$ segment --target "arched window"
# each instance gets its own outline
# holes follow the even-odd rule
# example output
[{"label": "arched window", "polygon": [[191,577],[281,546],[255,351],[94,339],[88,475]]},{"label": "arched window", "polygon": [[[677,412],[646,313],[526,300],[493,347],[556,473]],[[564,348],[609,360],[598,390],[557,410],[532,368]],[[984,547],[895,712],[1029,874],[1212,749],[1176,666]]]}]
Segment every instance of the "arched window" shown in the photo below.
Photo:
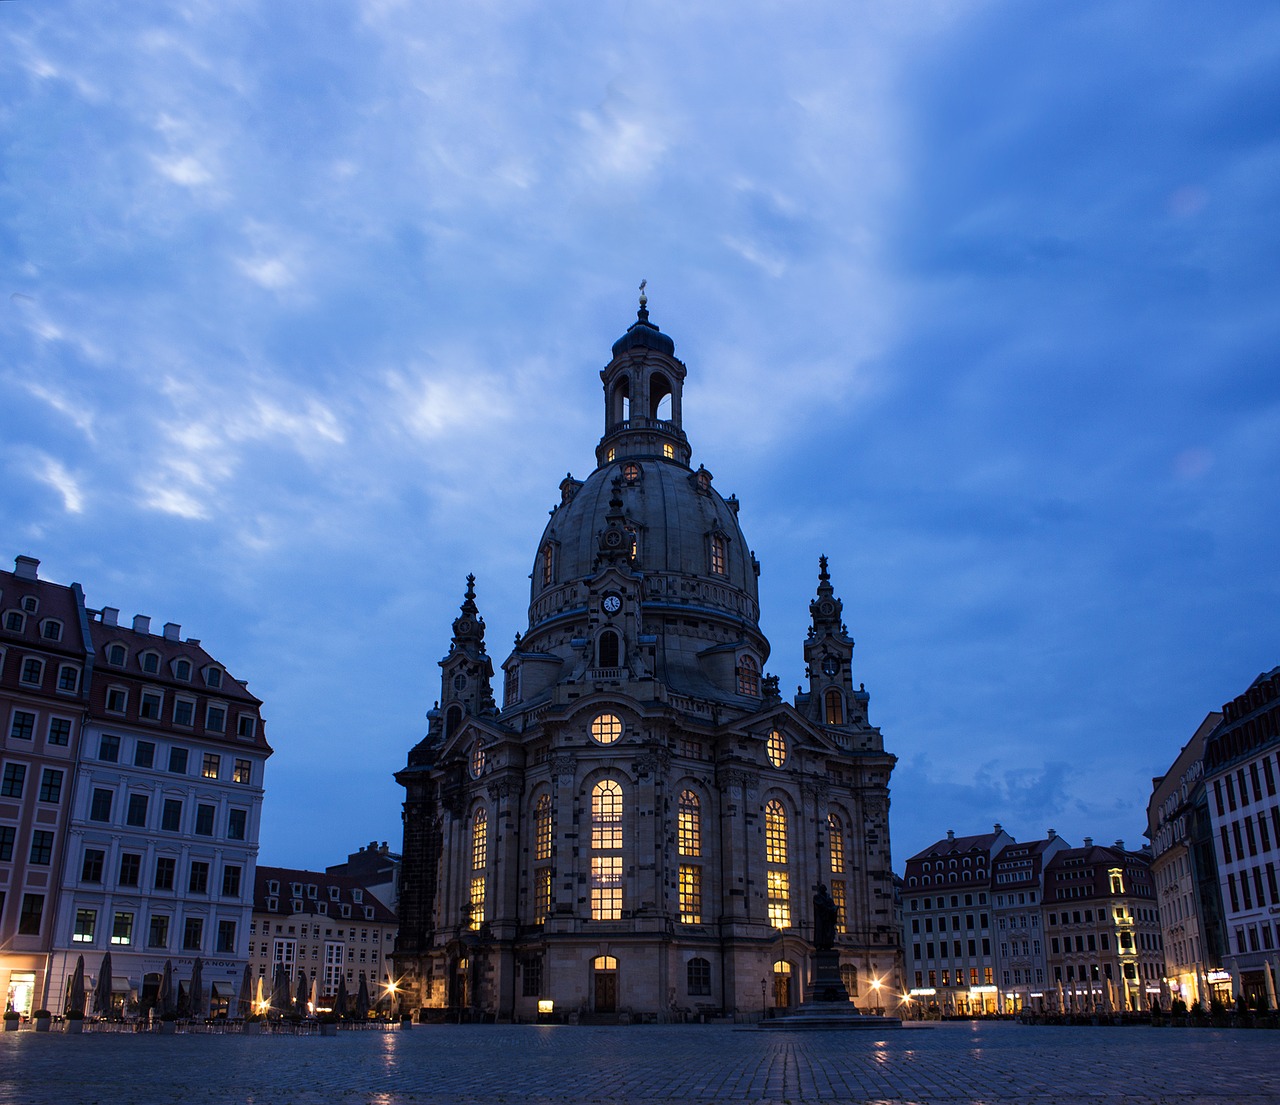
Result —
[{"label": "arched window", "polygon": [[629,420],[630,415],[630,379],[624,375],[615,384],[611,396],[610,412],[611,424],[615,424]]},{"label": "arched window", "polygon": [[460,705],[454,704],[447,709],[445,718],[444,735],[447,738],[453,735],[462,723],[463,717],[463,710]]},{"label": "arched window", "polygon": [[[679,856],[683,859],[695,859],[701,856],[701,823],[700,804],[697,794],[691,790],[686,789],[681,792],[678,802],[678,825],[677,840]],[[680,921],[684,924],[702,924],[702,867],[699,863],[680,862],[678,872],[678,886]]]},{"label": "arched window", "polygon": [[826,691],[825,702],[826,724],[831,725],[844,725],[844,718],[843,701],[840,692],[834,689]]},{"label": "arched window", "polygon": [[858,995],[858,973],[856,965],[851,964],[841,964],[840,969],[841,979],[849,995],[851,1000]]},{"label": "arched window", "polygon": [[471,775],[475,778],[479,778],[483,773],[486,761],[486,753],[480,741],[476,740],[472,745],[470,756],[469,765]]},{"label": "arched window", "polygon": [[709,546],[709,567],[712,574],[723,576],[727,574],[727,548],[725,538],[720,534],[711,534]]},{"label": "arched window", "polygon": [[843,874],[845,870],[845,855],[843,829],[840,819],[834,814],[828,814],[828,831],[831,874],[836,875]]},{"label": "arched window", "polygon": [[792,969],[790,963],[783,960],[777,960],[773,965],[773,976],[774,1006],[778,1008],[788,1008],[791,1003],[791,983]]},{"label": "arched window", "polygon": [[774,928],[781,929],[790,927],[791,916],[790,911],[787,826],[787,815],[782,803],[776,799],[770,799],[765,808],[766,865],[767,871],[767,909],[769,922]]},{"label": "arched window", "polygon": [[680,855],[686,857],[697,857],[701,855],[701,829],[700,802],[696,792],[685,788],[680,795],[678,805],[678,847]]},{"label": "arched window", "polygon": [[550,796],[544,793],[537,800],[534,811],[534,857],[536,866],[534,873],[534,921],[539,924],[544,923],[551,911],[553,839],[552,832],[552,806]]},{"label": "arched window", "polygon": [[591,915],[594,920],[620,920],[622,907],[622,827],[623,799],[622,788],[617,781],[605,779],[593,786],[591,801],[591,839],[592,851]]},{"label": "arched window", "polygon": [[616,668],[620,666],[621,660],[620,638],[616,631],[609,629],[601,632],[598,639],[597,652],[597,666],[601,668]]},{"label": "arched window", "polygon": [[474,930],[479,929],[486,918],[486,878],[484,869],[487,863],[487,811],[480,807],[475,813],[472,826],[472,875],[470,881],[470,927]]},{"label": "arched window", "polygon": [[711,964],[706,958],[696,957],[689,960],[687,967],[687,991],[690,996],[709,996],[711,992]]},{"label": "arched window", "polygon": [[548,586],[554,581],[554,546],[549,543],[544,545],[540,553],[542,586]]},{"label": "arched window", "polygon": [[739,660],[737,670],[737,690],[740,695],[755,697],[759,695],[759,666],[753,656],[743,655]]},{"label": "arched window", "polygon": [[649,386],[650,409],[649,413],[650,419],[669,421],[672,417],[672,387],[666,376],[660,373],[655,373],[650,377]]}]

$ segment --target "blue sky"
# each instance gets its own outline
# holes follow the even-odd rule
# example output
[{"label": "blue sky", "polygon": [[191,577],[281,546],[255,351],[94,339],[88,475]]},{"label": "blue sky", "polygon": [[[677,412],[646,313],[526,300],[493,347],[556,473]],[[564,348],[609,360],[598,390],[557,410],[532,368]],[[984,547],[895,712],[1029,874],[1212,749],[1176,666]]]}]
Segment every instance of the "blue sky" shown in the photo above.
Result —
[{"label": "blue sky", "polygon": [[0,527],[7,553],[39,556],[45,577],[84,583],[89,602],[182,624],[263,698],[271,743],[262,861],[318,868],[373,839],[398,842],[400,793],[391,776],[422,733],[466,573],[473,571],[495,663],[525,625],[533,550],[564,473],[586,474],[603,420],[598,374],[648,278],[651,312],[689,367],[684,420],[696,455],[742,503],[740,522],[760,561],[763,620],[784,690],[802,680],[801,645],[820,552],[829,555],[873,713],[898,761],[891,790],[894,866],[950,829],[1140,842],[1149,787],[1205,716],[1280,660],[1280,371],[1280,13],[1273,4],[999,3],[666,4],[189,2],[156,5],[54,2],[0,4]]}]

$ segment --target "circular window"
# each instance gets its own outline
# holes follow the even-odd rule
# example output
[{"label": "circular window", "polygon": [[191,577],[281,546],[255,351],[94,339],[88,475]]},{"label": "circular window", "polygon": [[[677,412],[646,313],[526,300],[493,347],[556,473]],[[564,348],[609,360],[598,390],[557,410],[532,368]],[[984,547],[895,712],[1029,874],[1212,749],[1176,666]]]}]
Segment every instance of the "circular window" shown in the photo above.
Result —
[{"label": "circular window", "polygon": [[453,686],[455,690],[461,691],[467,686],[467,678],[465,674],[458,673],[453,680]]},{"label": "circular window", "polygon": [[483,772],[486,760],[485,752],[478,740],[472,747],[470,759],[470,769],[472,776],[478,778]]},{"label": "circular window", "polygon": [[640,469],[639,465],[633,462],[628,462],[623,466],[622,473],[624,478],[627,483],[634,483],[640,478]]},{"label": "circular window", "polygon": [[787,757],[787,749],[786,740],[779,730],[774,729],[769,733],[766,743],[766,751],[769,762],[775,767],[783,767]]},{"label": "circular window", "polygon": [[621,719],[616,715],[609,713],[604,713],[594,718],[591,724],[591,737],[600,744],[606,745],[614,743],[621,738],[623,729]]}]

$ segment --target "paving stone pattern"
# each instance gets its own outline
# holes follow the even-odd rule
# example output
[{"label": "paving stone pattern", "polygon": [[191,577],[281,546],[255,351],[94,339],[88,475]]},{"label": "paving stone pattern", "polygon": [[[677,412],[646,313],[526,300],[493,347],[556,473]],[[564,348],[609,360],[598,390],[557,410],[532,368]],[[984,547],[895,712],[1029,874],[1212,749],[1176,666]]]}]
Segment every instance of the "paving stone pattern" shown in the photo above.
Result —
[{"label": "paving stone pattern", "polygon": [[1137,1105],[1206,1105],[1223,1102],[1280,1103],[1280,1033],[1259,1031],[1098,1028],[949,1023],[877,1035],[864,1032],[763,1033],[720,1026],[635,1027],[433,1026],[393,1032],[344,1032],[335,1038],[279,1036],[0,1033],[0,1105],[328,1105],[479,1105],[563,1105],[567,1103],[761,1103],[840,1102],[879,1103],[1024,1103],[1058,1105],[1125,1101]]}]

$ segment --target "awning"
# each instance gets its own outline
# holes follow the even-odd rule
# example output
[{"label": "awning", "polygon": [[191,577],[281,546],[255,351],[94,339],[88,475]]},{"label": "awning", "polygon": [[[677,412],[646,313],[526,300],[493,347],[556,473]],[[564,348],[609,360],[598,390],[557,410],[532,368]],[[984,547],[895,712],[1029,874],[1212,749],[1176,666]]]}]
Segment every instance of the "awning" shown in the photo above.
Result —
[{"label": "awning", "polygon": [[129,993],[134,989],[133,985],[128,977],[124,976],[112,976],[112,993]]},{"label": "awning", "polygon": [[231,983],[225,982],[213,981],[211,984],[211,994],[215,997],[231,997],[236,992]]}]

